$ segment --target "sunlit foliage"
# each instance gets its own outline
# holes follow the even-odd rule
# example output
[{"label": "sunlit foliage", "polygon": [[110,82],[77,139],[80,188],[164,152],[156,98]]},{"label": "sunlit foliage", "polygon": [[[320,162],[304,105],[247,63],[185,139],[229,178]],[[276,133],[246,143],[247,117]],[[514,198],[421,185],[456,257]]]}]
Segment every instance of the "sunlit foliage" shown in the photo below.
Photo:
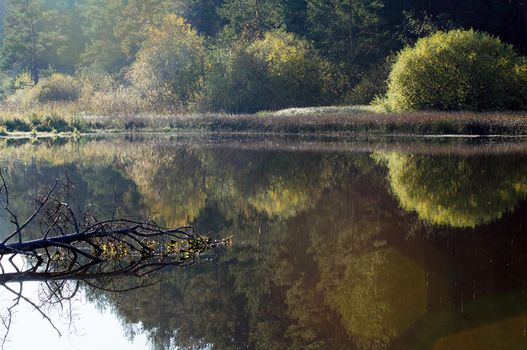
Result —
[{"label": "sunlit foliage", "polygon": [[516,53],[512,47],[504,44],[497,38],[472,30],[466,31],[454,30],[449,32],[438,32],[427,38],[420,39],[413,48],[409,47],[400,52],[390,74],[387,97],[385,102],[389,110],[397,111],[418,110],[494,110],[523,109],[527,108],[527,61]]},{"label": "sunlit foliage", "polygon": [[187,24],[183,18],[168,14],[160,27],[154,27],[150,29],[147,39],[142,45],[135,62],[130,69],[129,76],[135,89],[139,90],[152,105],[159,104],[173,108],[185,106],[195,100],[201,88],[204,57],[204,45],[203,40],[194,29]]},{"label": "sunlit foliage", "polygon": [[317,193],[308,192],[307,189],[290,188],[279,179],[275,179],[270,185],[270,187],[253,197],[249,198],[249,202],[257,211],[266,213],[268,216],[273,217],[277,216],[284,219],[295,216],[299,212],[308,207],[313,203],[313,197],[316,197]]},{"label": "sunlit foliage", "polygon": [[277,96],[273,96],[276,106],[270,106],[274,109],[293,105],[298,107],[312,105],[317,99],[319,104],[325,104],[336,95],[331,92],[332,84],[338,85],[338,81],[331,81],[336,77],[332,75],[333,66],[319,56],[312,46],[308,42],[297,37],[292,34],[281,31],[265,33],[264,39],[253,42],[248,52],[260,61],[265,62],[272,80],[272,87],[281,93]]},{"label": "sunlit foliage", "polygon": [[24,92],[22,97],[29,103],[41,103],[65,101],[73,101],[79,99],[81,92],[81,87],[79,82],[72,77],[58,73],[51,74],[51,76],[41,79],[38,84]]},{"label": "sunlit foliage", "polygon": [[85,41],[85,47],[82,53],[80,62],[83,68],[88,68],[97,72],[117,72],[134,61],[137,52],[148,34],[148,28],[155,25],[159,25],[169,6],[166,0],[132,0],[128,1],[102,0],[77,0],[78,4],[76,8],[81,18],[83,38],[79,41]]},{"label": "sunlit foliage", "polygon": [[268,109],[277,109],[295,106],[322,105],[334,100],[337,94],[338,79],[332,73],[332,66],[318,54],[308,42],[283,31],[273,31],[265,34],[264,38],[253,41],[250,45],[239,44],[230,49],[218,48],[209,55],[205,77],[205,91],[202,109],[216,109],[235,112],[252,112]]},{"label": "sunlit foliage", "polygon": [[[68,112],[104,115],[200,111],[249,112],[293,106],[368,103],[376,96],[385,94],[388,71],[382,68],[386,58],[409,44],[438,30],[469,28],[494,35],[523,54],[527,53],[526,32],[527,4],[521,0],[472,0],[455,2],[408,0],[308,0],[30,0],[1,0],[0,5],[0,98],[4,99],[15,92],[11,85],[14,77],[23,72],[29,72],[33,84],[53,71],[72,75],[90,73],[109,73],[116,82],[116,89],[96,92],[91,98],[70,104]],[[463,61],[464,54],[451,55],[466,76],[474,75],[475,68],[495,82],[492,89],[482,92],[475,82],[464,79],[436,81],[452,102],[425,103],[424,107],[416,105],[401,105],[399,89],[392,93],[392,109],[504,109],[525,107],[525,80],[513,80],[510,66],[514,66],[516,76],[525,77],[527,69],[523,63],[516,64],[508,49],[502,52],[506,58],[493,71],[493,45],[476,48],[477,55]],[[509,96],[502,92],[492,99],[486,98],[501,89],[499,81],[507,81],[511,89]],[[470,93],[483,97],[476,103],[468,94],[466,84],[473,86]],[[142,93],[128,89],[129,80],[130,76]],[[431,66],[445,67],[446,60],[438,59],[442,62]],[[176,22],[177,17],[196,30]],[[193,105],[201,95],[199,106]],[[276,57],[278,52],[286,60]],[[202,66],[206,54],[207,64]]]},{"label": "sunlit foliage", "polygon": [[163,151],[158,148],[147,148],[139,149],[140,157],[135,156],[133,162],[127,163],[126,168],[126,173],[137,185],[150,215],[156,220],[170,227],[183,226],[193,222],[204,208],[207,197],[207,191],[205,179],[206,174],[205,167],[200,158],[200,153],[195,151],[182,149],[175,152]]}]

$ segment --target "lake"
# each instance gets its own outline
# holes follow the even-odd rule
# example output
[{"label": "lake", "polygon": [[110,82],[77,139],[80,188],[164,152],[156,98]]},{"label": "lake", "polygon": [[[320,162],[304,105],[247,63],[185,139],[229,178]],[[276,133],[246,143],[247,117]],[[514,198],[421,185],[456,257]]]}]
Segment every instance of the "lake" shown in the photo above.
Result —
[{"label": "lake", "polygon": [[[46,349],[428,349],[527,349],[527,143],[521,139],[472,139],[292,137],[252,136],[243,134],[227,136],[187,134],[179,135],[157,134],[82,137],[77,139],[0,140],[0,154],[13,208],[23,217],[30,215],[34,206],[28,196],[66,176],[72,184],[70,197],[78,209],[93,208],[103,218],[124,217],[142,220],[152,219],[168,228],[189,225],[212,238],[232,237],[232,245],[208,252],[188,266],[172,266],[161,270],[158,282],[123,291],[100,288],[94,281],[80,282],[78,290],[72,290],[71,281],[54,281],[54,290],[72,297],[52,304],[45,282],[24,282],[24,295],[42,309],[61,333],[62,337],[34,307],[23,300],[13,310],[4,349],[27,349],[45,344]],[[13,295],[5,286],[18,290],[19,283],[8,283],[0,287],[3,326]],[[150,277],[120,277],[119,286],[134,286]],[[0,226],[5,233],[10,229],[9,217],[3,214]]]}]

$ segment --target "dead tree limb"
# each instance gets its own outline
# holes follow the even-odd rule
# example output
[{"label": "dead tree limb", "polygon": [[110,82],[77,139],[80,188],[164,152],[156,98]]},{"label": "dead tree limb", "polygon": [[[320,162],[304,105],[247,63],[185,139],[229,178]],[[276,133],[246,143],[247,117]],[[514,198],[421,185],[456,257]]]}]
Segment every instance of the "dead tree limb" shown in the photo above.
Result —
[{"label": "dead tree limb", "polygon": [[[217,240],[198,234],[193,227],[165,228],[150,220],[144,222],[127,219],[116,219],[98,220],[94,212],[77,213],[68,201],[70,184],[67,176],[65,185],[57,181],[43,193],[30,196],[35,205],[32,213],[25,221],[21,221],[10,205],[10,194],[3,174],[0,169],[0,199],[14,229],[0,244],[0,286],[14,296],[13,303],[6,310],[6,315],[0,315],[0,321],[6,329],[2,345],[6,340],[8,335],[14,308],[22,302],[29,304],[60,334],[60,332],[51,319],[43,310],[44,305],[61,305],[66,301],[71,301],[79,290],[81,284],[108,292],[122,292],[148,286],[160,282],[155,277],[156,273],[164,268],[172,266],[187,266],[193,264],[200,259],[201,255],[215,248],[229,246],[231,238]],[[23,294],[23,286],[24,282],[41,282],[44,291],[39,304]],[[137,284],[123,288],[119,280],[131,277],[137,278]],[[19,289],[13,288],[11,284],[19,284]],[[24,241],[23,237],[38,237]]]}]

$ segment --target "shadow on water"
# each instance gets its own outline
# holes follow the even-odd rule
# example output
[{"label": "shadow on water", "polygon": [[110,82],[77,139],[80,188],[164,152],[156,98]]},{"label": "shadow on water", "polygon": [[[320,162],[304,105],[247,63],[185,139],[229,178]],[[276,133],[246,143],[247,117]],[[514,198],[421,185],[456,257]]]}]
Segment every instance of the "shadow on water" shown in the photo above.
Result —
[{"label": "shadow on water", "polygon": [[[126,217],[133,220],[152,219],[162,227],[196,226],[212,240],[233,236],[230,248],[211,253],[192,266],[167,266],[156,275],[158,283],[145,285],[135,276],[119,276],[119,288],[95,288],[92,281],[79,286],[91,302],[105,305],[119,317],[128,334],[146,334],[153,349],[434,349],[522,349],[527,346],[526,247],[525,221],[527,217],[527,149],[521,140],[448,140],[357,140],[346,142],[331,140],[252,138],[240,135],[227,139],[157,136],[153,137],[99,138],[33,144],[22,142],[0,144],[12,208],[23,217],[30,216],[34,206],[28,205],[27,193],[35,193],[66,173],[71,185],[68,194],[79,212],[94,210],[106,217]],[[2,231],[9,232],[8,220],[4,216]],[[42,231],[32,230],[34,238],[40,236]]]}]

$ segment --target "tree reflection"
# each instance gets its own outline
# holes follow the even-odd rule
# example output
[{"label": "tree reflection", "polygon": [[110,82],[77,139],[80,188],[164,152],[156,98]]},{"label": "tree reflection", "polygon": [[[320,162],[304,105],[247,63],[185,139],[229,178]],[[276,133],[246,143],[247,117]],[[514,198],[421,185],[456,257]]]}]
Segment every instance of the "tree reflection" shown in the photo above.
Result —
[{"label": "tree reflection", "polygon": [[[281,277],[282,283],[287,285],[293,280],[287,295],[288,312],[297,323],[289,327],[288,334],[297,348],[302,348],[306,343],[319,344],[314,348],[327,348],[344,349],[352,343],[359,349],[370,349],[387,346],[398,334],[411,326],[424,311],[423,272],[419,267],[396,251],[386,248],[385,237],[396,236],[408,230],[410,223],[395,225],[400,219],[396,206],[383,188],[382,174],[374,169],[366,158],[356,157],[356,167],[348,169],[347,180],[337,179],[337,184],[312,211],[294,221],[301,231],[309,233],[311,245],[306,248],[313,257],[314,267],[298,266],[298,272],[289,272],[287,277]],[[409,293],[407,300],[398,293],[405,288],[414,288],[415,293]],[[414,315],[405,320],[394,316],[398,314]],[[321,227],[331,229],[327,234],[321,234]],[[412,266],[415,273],[403,275]],[[413,310],[413,302],[417,302],[417,314]],[[318,271],[313,275],[304,271]]]},{"label": "tree reflection", "polygon": [[[377,210],[391,201],[387,194],[380,196],[371,191],[371,181],[376,182],[375,186],[382,186],[382,176],[373,174],[373,164],[366,154],[353,160],[342,157],[329,169],[325,169],[327,176],[326,188],[315,201],[293,216],[286,214],[280,216],[246,212],[242,204],[252,207],[251,203],[240,200],[237,209],[245,212],[240,215],[225,214],[229,219],[218,220],[223,224],[231,225],[229,231],[236,232],[235,246],[215,264],[193,267],[180,274],[176,271],[167,274],[161,290],[157,287],[127,295],[112,296],[112,302],[130,323],[142,320],[144,329],[161,349],[175,343],[182,348],[205,348],[212,343],[216,348],[298,349],[302,348],[321,349],[349,349],[358,331],[347,328],[345,307],[340,308],[332,291],[344,288],[351,278],[346,271],[355,261],[352,257],[364,250],[375,248],[384,232],[391,227],[390,220],[380,226],[371,217],[382,215],[385,220],[396,213],[396,207],[383,214]],[[143,303],[140,311],[135,310],[135,301],[148,299],[155,294],[163,307]],[[310,169],[310,163],[299,173],[301,161],[294,165],[298,179],[302,179]],[[203,212],[222,209],[218,206],[210,204]],[[323,227],[331,229],[332,235],[320,235]],[[388,289],[395,295],[395,289],[406,284],[394,282],[394,289]],[[387,311],[384,316],[389,324],[393,311]],[[254,234],[255,224],[263,229],[260,234]],[[411,263],[404,263],[397,268],[406,269]],[[363,327],[375,327],[369,321]],[[251,171],[242,173],[246,180]],[[373,299],[369,308],[375,308]]]},{"label": "tree reflection", "polygon": [[527,196],[527,163],[524,158],[516,155],[511,156],[505,155],[483,157],[441,156],[413,155],[392,152],[394,153],[379,153],[375,157],[386,164],[389,172],[388,178],[393,192],[405,210],[417,212],[420,218],[433,224],[444,225],[455,227],[475,227],[501,218],[503,214],[513,209],[522,200]]},{"label": "tree reflection", "polygon": [[351,335],[356,337],[359,343],[384,345],[388,344],[415,323],[426,311],[425,272],[413,262],[390,247],[363,254],[352,258],[344,273],[344,278],[333,288],[327,290],[326,299],[333,309],[339,313],[344,327]]},{"label": "tree reflection", "polygon": [[[138,332],[146,333],[155,349],[348,349],[429,348],[435,344],[455,344],[460,337],[448,338],[453,333],[463,334],[470,325],[458,320],[472,307],[500,305],[478,318],[479,325],[499,323],[500,319],[514,317],[514,307],[505,308],[490,291],[483,298],[471,289],[484,284],[494,291],[492,245],[510,243],[512,260],[499,271],[510,271],[511,266],[522,266],[521,255],[511,242],[521,242],[521,213],[508,213],[527,196],[524,157],[507,155],[474,157],[378,153],[300,152],[254,150],[149,142],[128,142],[84,141],[76,144],[42,146],[22,145],[6,149],[4,153],[10,168],[24,173],[12,183],[22,193],[30,192],[33,185],[47,183],[62,171],[71,167],[71,176],[75,181],[79,207],[97,206],[107,211],[118,202],[122,212],[152,216],[166,224],[191,223],[219,237],[235,235],[230,250],[208,256],[214,263],[193,265],[182,269],[169,267],[160,275],[158,284],[134,290],[134,278],[120,278],[119,286],[130,291],[117,293],[88,286],[83,287],[91,301],[105,304],[120,316],[131,337]],[[400,208],[417,212],[420,219],[443,226],[437,229],[423,224]],[[464,312],[459,311],[459,295],[468,291],[474,300],[463,302]],[[526,279],[515,272],[509,289],[517,288]],[[494,237],[491,243],[482,241],[481,235]],[[453,310],[436,312],[437,304]],[[57,153],[63,160],[52,160]],[[521,293],[511,299],[516,303]]]}]

